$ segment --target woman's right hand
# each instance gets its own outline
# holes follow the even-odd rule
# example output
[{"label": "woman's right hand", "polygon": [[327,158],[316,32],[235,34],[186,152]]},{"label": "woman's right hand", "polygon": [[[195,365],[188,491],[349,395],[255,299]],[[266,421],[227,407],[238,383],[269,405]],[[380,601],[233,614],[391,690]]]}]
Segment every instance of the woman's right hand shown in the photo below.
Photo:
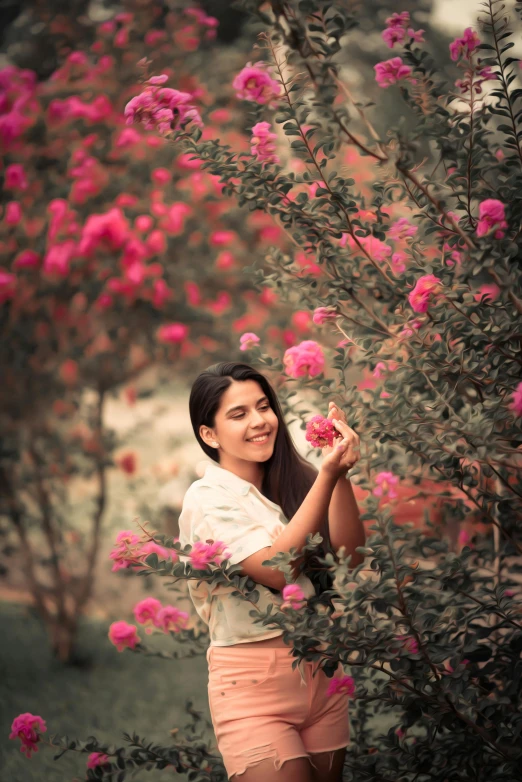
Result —
[{"label": "woman's right hand", "polygon": [[343,437],[340,442],[337,438],[334,442],[333,450],[324,457],[319,469],[328,474],[337,478],[346,474],[347,470],[351,469],[360,458],[360,439],[356,432],[352,429],[343,421],[336,419],[332,419],[333,424]]}]

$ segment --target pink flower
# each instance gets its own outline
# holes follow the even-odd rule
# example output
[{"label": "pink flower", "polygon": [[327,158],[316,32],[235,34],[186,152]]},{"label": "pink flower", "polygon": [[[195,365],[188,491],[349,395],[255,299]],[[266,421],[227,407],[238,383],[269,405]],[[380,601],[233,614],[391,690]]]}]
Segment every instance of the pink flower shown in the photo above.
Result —
[{"label": "pink flower", "polygon": [[116,647],[119,652],[122,652],[124,648],[134,649],[136,645],[140,643],[140,639],[135,625],[131,625],[122,620],[111,623],[108,634],[109,639]]},{"label": "pink flower", "polygon": [[414,236],[418,232],[418,227],[413,225],[405,218],[401,218],[392,224],[388,233],[389,238],[396,240],[402,240],[406,238]]},{"label": "pink flower", "polygon": [[137,129],[128,127],[123,129],[119,134],[115,146],[117,148],[128,148],[133,146],[141,140],[142,136]]},{"label": "pink flower", "polygon": [[153,291],[152,300],[153,306],[158,309],[162,308],[166,301],[170,299],[172,295],[172,292],[163,279],[159,279],[154,281],[153,287]]},{"label": "pink flower", "polygon": [[471,542],[472,538],[468,531],[464,529],[459,532],[457,542],[460,547],[468,546],[470,548],[474,548]]},{"label": "pink flower", "polygon": [[37,268],[41,261],[41,256],[33,250],[24,250],[17,256],[13,263],[13,268]]},{"label": "pink flower", "polygon": [[189,556],[190,562],[195,569],[200,570],[207,569],[208,565],[212,563],[218,565],[226,558],[230,555],[225,547],[225,543],[220,541],[209,543],[201,541],[196,541],[193,545]]},{"label": "pink flower", "polygon": [[480,302],[482,298],[484,303],[488,303],[494,300],[499,296],[500,292],[500,288],[496,284],[492,283],[493,284],[486,284],[482,285],[474,295],[474,300]]},{"label": "pink flower", "polygon": [[400,252],[393,253],[391,260],[391,264],[393,272],[397,274],[404,272],[406,268],[406,262],[407,256],[405,253],[398,251]]},{"label": "pink flower", "polygon": [[312,417],[306,425],[306,430],[305,439],[314,447],[319,448],[323,448],[327,446],[332,447],[334,439],[341,436],[335,427],[331,419],[326,418],[319,414]]},{"label": "pink flower", "polygon": [[141,546],[140,554],[143,561],[151,554],[155,553],[160,561],[177,561],[178,555],[175,549],[164,547],[154,541],[148,541]]},{"label": "pink flower", "polygon": [[240,338],[240,350],[244,351],[249,349],[255,345],[259,344],[260,339],[255,333],[251,332],[247,332],[242,334]]},{"label": "pink flower", "polygon": [[450,53],[452,61],[457,61],[460,56],[464,56],[468,60],[470,56],[481,43],[481,41],[471,27],[465,29],[462,37],[456,39],[449,44]]},{"label": "pink flower", "polygon": [[1,268],[0,269],[0,304],[13,297],[15,293],[17,282],[16,276]]},{"label": "pink flower", "polygon": [[128,451],[116,459],[115,458],[115,463],[119,466],[122,471],[128,475],[134,475],[137,469],[137,454],[133,451]]},{"label": "pink flower", "polygon": [[338,314],[335,308],[325,307],[319,307],[314,310],[312,321],[317,325],[322,325],[326,322],[337,318]]},{"label": "pink flower", "polygon": [[89,754],[87,762],[87,769],[93,769],[104,764],[110,763],[110,759],[108,755],[98,752],[94,752]]},{"label": "pink flower", "polygon": [[114,561],[111,571],[115,572],[121,569],[125,569],[141,563],[141,549],[144,541],[141,537],[130,530],[124,530],[119,532],[116,538],[116,544],[108,557]]},{"label": "pink flower", "polygon": [[169,344],[174,344],[182,342],[187,338],[188,332],[188,326],[181,323],[172,323],[170,324],[166,324],[160,327],[157,333],[157,337],[158,341]]},{"label": "pink flower", "polygon": [[387,27],[382,33],[382,38],[391,49],[398,42],[402,43],[407,36],[417,42],[424,42],[422,34],[425,30],[420,30],[416,31],[408,27],[410,19],[409,13],[405,11],[400,13],[393,13],[386,21]]},{"label": "pink flower", "polygon": [[391,17],[390,17],[385,20],[388,27],[393,28],[403,27],[408,25],[410,20],[410,15],[408,11],[404,11],[399,13],[393,13]]},{"label": "pink flower", "polygon": [[232,85],[236,92],[236,97],[261,104],[275,104],[280,95],[280,86],[278,82],[273,79],[267,69],[266,63],[262,62],[258,62],[253,65],[249,62],[234,79]]},{"label": "pink flower", "polygon": [[518,416],[522,416],[522,382],[520,382],[517,387],[512,396],[513,397],[511,405],[509,406],[511,410],[513,410]]},{"label": "pink flower", "polygon": [[234,231],[228,230],[220,230],[212,232],[209,238],[209,241],[212,246],[224,246],[228,245],[232,243],[237,239],[237,235]]},{"label": "pink flower", "polygon": [[396,640],[400,642],[405,650],[411,652],[412,654],[416,654],[419,652],[418,643],[416,639],[410,636],[406,635],[397,635]]},{"label": "pink flower", "polygon": [[155,621],[155,626],[167,633],[168,632],[178,632],[183,629],[185,629],[189,621],[189,614],[171,605],[166,605],[160,609],[157,613]]},{"label": "pink flower", "polygon": [[171,173],[165,168],[157,168],[152,171],[151,177],[153,181],[157,184],[162,185],[167,184],[171,179]]},{"label": "pink flower", "polygon": [[393,488],[399,481],[399,476],[395,475],[391,472],[383,471],[376,475],[375,481],[376,485],[372,492],[374,496],[382,497],[386,497],[390,499],[395,499],[398,495],[397,491]]},{"label": "pink flower", "polygon": [[279,163],[279,159],[276,154],[276,148],[275,143],[277,139],[277,135],[271,132],[271,126],[269,122],[259,122],[252,127],[251,152],[258,162],[267,163]]},{"label": "pink flower", "polygon": [[76,243],[72,240],[68,240],[64,242],[55,244],[49,248],[49,250],[44,258],[42,270],[46,274],[54,276],[66,277],[69,272],[69,264],[76,250]]},{"label": "pink flower", "polygon": [[317,376],[323,371],[325,360],[322,348],[318,343],[312,340],[305,340],[299,344],[286,349],[283,359],[286,374],[293,378],[297,378],[306,376],[313,377]]},{"label": "pink flower", "polygon": [[98,248],[101,243],[111,250],[117,250],[121,248],[129,236],[130,226],[125,216],[119,207],[113,207],[107,213],[95,214],[91,214],[88,218],[82,230],[82,234],[78,250],[81,254],[88,255]]},{"label": "pink flower", "polygon": [[133,611],[137,623],[142,625],[146,628],[145,632],[150,634],[155,625],[158,612],[162,607],[162,605],[160,601],[152,597],[149,597],[142,600],[135,605]]},{"label": "pink flower", "polygon": [[306,599],[303,590],[296,584],[287,584],[282,591],[283,602],[282,602],[280,607],[282,610],[288,608],[295,610],[301,609],[306,603]]},{"label": "pink flower", "polygon": [[355,693],[355,683],[353,678],[346,675],[339,677],[335,677],[331,680],[327,690],[327,695],[330,696],[340,693],[345,694],[352,698]]},{"label": "pink flower", "polygon": [[402,80],[408,80],[412,83],[416,83],[416,79],[411,78],[412,70],[410,66],[405,65],[400,57],[395,57],[383,62],[377,63],[374,67],[376,74],[376,81],[381,88],[386,88]]},{"label": "pink flower", "polygon": [[431,295],[438,295],[442,290],[442,283],[438,278],[431,274],[422,276],[418,279],[414,287],[408,295],[408,300],[414,311],[423,313],[427,311],[430,304]]},{"label": "pink flower", "polygon": [[6,204],[5,216],[5,220],[6,224],[12,226],[17,225],[21,221],[23,216],[21,207],[19,203],[15,201],[11,201]]},{"label": "pink flower", "polygon": [[161,134],[182,128],[190,122],[199,127],[203,127],[203,123],[197,110],[192,103],[192,94],[169,88],[149,85],[144,91],[130,100],[125,106],[124,115],[128,126],[138,121],[148,130],[156,130]]},{"label": "pink flower", "polygon": [[406,32],[404,28],[396,26],[387,28],[381,33],[382,38],[385,42],[389,48],[393,48],[396,43],[402,43],[406,36]]},{"label": "pink flower", "polygon": [[25,170],[21,164],[12,164],[7,166],[5,172],[5,178],[4,185],[6,189],[21,190],[26,190],[28,186]]},{"label": "pink flower", "polygon": [[9,738],[14,740],[20,738],[22,745],[19,750],[30,758],[32,752],[38,752],[37,744],[41,739],[40,732],[44,732],[47,730],[45,721],[39,716],[27,712],[21,714],[15,718],[12,724]]},{"label": "pink flower", "polygon": [[504,229],[508,228],[508,224],[505,220],[504,208],[504,204],[500,201],[496,199],[486,199],[479,204],[479,220],[476,232],[479,237],[487,235],[494,231],[493,235],[496,240],[504,237]]},{"label": "pink flower", "polygon": [[149,231],[153,223],[153,218],[149,215],[140,215],[136,217],[135,222],[136,231],[144,232]]}]

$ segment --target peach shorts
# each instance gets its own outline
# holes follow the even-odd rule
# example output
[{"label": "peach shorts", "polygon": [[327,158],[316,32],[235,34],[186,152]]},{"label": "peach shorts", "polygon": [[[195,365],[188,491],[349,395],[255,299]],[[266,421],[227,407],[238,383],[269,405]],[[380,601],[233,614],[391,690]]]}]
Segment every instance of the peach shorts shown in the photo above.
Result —
[{"label": "peach shorts", "polygon": [[[249,644],[230,647],[209,646],[207,653],[209,672],[208,688],[210,711],[217,742],[228,776],[245,773],[247,767],[266,759],[273,759],[275,768],[279,770],[285,761],[293,758],[345,748],[349,743],[348,695],[341,693],[328,696],[326,691],[331,681],[318,666],[318,662],[303,662],[300,669],[291,670],[294,659],[288,647],[260,647],[248,649]],[[343,676],[343,668],[341,663],[334,676]],[[333,753],[330,758],[330,769],[333,761]]]}]

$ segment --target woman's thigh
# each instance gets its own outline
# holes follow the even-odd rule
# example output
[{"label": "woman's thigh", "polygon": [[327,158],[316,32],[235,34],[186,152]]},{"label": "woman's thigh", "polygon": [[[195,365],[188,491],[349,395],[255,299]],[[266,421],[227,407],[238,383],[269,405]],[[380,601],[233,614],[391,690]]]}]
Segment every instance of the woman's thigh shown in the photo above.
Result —
[{"label": "woman's thigh", "polygon": [[342,782],[344,764],[347,748],[343,748],[332,751],[311,754],[311,764],[313,767],[313,773],[312,778],[313,782]]},{"label": "woman's thigh", "polygon": [[312,772],[313,772],[310,762],[305,756],[284,761],[279,770],[275,770],[273,760],[263,760],[247,768],[245,772],[239,775],[235,773],[229,777],[230,782],[268,782],[272,780],[279,782],[316,782]]}]

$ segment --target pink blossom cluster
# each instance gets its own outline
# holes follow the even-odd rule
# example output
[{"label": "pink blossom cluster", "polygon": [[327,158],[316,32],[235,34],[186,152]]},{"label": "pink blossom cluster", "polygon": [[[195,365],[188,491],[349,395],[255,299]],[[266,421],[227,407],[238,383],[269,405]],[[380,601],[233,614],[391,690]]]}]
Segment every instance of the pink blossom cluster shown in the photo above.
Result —
[{"label": "pink blossom cluster", "polygon": [[470,26],[464,30],[463,36],[457,38],[449,44],[451,60],[456,61],[461,57],[469,60],[472,54],[481,43],[480,39]]},{"label": "pink blossom cluster", "polygon": [[212,542],[195,541],[189,555],[190,564],[197,570],[203,570],[207,569],[209,564],[214,564],[219,565],[231,555],[226,547],[226,544],[220,541]]},{"label": "pink blossom cluster", "polygon": [[498,79],[498,75],[493,71],[490,66],[481,66],[479,61],[475,68],[470,68],[468,69],[464,78],[455,80],[455,85],[463,94],[470,93],[472,89],[474,95],[480,95],[482,92],[482,87],[484,82]]},{"label": "pink blossom cluster", "polygon": [[16,292],[17,284],[17,276],[0,267],[0,304],[14,297]]},{"label": "pink blossom cluster", "polygon": [[236,92],[236,97],[254,102],[260,104],[275,105],[280,95],[280,86],[278,82],[272,78],[266,63],[261,61],[254,64],[248,63],[236,76],[233,81],[232,85]]},{"label": "pink blossom cluster", "polygon": [[375,78],[378,85],[382,88],[386,88],[400,81],[406,80],[414,84],[418,81],[412,77],[412,68],[404,63],[400,57],[395,57],[388,60],[377,63],[374,67],[375,73]]},{"label": "pink blossom cluster", "polygon": [[0,141],[4,151],[20,136],[32,122],[29,114],[36,115],[37,111],[34,101],[34,95],[37,82],[37,74],[30,70],[20,69],[12,64],[0,70]]},{"label": "pink blossom cluster", "polygon": [[355,682],[352,676],[343,675],[340,677],[333,677],[327,689],[327,695],[330,696],[337,694],[344,694],[350,697],[353,697],[355,693]]},{"label": "pink blossom cluster", "polygon": [[479,219],[476,230],[477,236],[482,237],[493,233],[494,239],[500,239],[504,237],[508,224],[505,219],[505,205],[500,201],[496,199],[486,199],[479,204]]},{"label": "pink blossom cluster", "polygon": [[344,233],[339,242],[339,246],[343,247],[347,245],[356,252],[360,251],[359,246],[363,248],[374,261],[381,262],[385,261],[392,253],[392,247],[371,234],[365,237],[363,236],[352,237],[349,233]]},{"label": "pink blossom cluster", "polygon": [[252,127],[251,148],[251,152],[258,162],[267,163],[279,163],[279,158],[276,153],[276,148],[275,143],[277,139],[277,135],[271,131],[271,126],[269,122],[262,121]]},{"label": "pink blossom cluster", "polygon": [[409,27],[410,19],[410,14],[406,11],[398,13],[393,13],[392,16],[386,19],[387,28],[382,33],[382,37],[389,48],[393,48],[396,43],[403,43],[407,38],[416,42],[424,42],[423,33],[423,29],[416,31]]},{"label": "pink blossom cluster", "polygon": [[423,313],[427,312],[433,297],[441,294],[443,287],[440,279],[432,274],[422,276],[418,279],[414,287],[408,295],[408,300],[414,311]]},{"label": "pink blossom cluster", "polygon": [[410,652],[413,654],[417,654],[419,651],[418,643],[416,639],[410,636],[406,635],[397,635],[396,640],[400,642],[405,650]]},{"label": "pink blossom cluster", "polygon": [[93,769],[100,766],[110,763],[110,757],[106,754],[97,752],[89,753],[88,759],[86,764],[88,769]]},{"label": "pink blossom cluster", "polygon": [[312,318],[313,322],[317,325],[322,325],[326,322],[337,319],[338,313],[336,309],[331,307],[320,307],[315,309]]},{"label": "pink blossom cluster", "polygon": [[27,175],[22,164],[9,164],[5,170],[4,187],[7,189],[25,191],[28,187]]},{"label": "pink blossom cluster", "polygon": [[218,19],[205,13],[201,8],[195,6],[184,9],[185,15],[194,19],[196,23],[202,27],[207,28],[204,34],[204,38],[207,40],[213,40],[216,36],[219,23]]},{"label": "pink blossom cluster", "polygon": [[163,606],[160,601],[153,597],[149,597],[142,600],[135,605],[133,611],[137,622],[145,627],[145,632],[148,634],[152,633],[154,628],[158,628],[165,633],[170,632],[178,632],[186,628],[190,618],[188,613],[170,605]]},{"label": "pink blossom cluster", "polygon": [[246,332],[240,336],[240,351],[245,351],[256,345],[260,344],[260,339],[255,333],[251,332]]},{"label": "pink blossom cluster", "polygon": [[382,498],[386,497],[389,499],[393,499],[397,498],[398,494],[395,488],[399,481],[399,476],[396,475],[389,471],[380,471],[375,478],[375,486],[372,492],[374,496],[377,496]]},{"label": "pink blossom cluster", "polygon": [[76,96],[71,96],[64,99],[65,100],[55,99],[51,100],[48,107],[48,118],[50,122],[60,122],[72,120],[82,119],[92,123],[106,122],[110,120],[112,113],[112,106],[110,100],[104,95],[99,95],[90,103],[85,102]]},{"label": "pink blossom cluster", "polygon": [[162,546],[151,540],[146,540],[130,530],[122,530],[117,535],[115,545],[108,557],[114,561],[111,570],[115,572],[122,569],[142,567],[145,563],[146,558],[151,554],[156,553],[160,560],[177,562],[178,556],[177,551]]},{"label": "pink blossom cluster", "polygon": [[190,122],[199,127],[203,127],[201,116],[193,104],[193,96],[189,93],[161,86],[169,78],[165,73],[159,76],[151,77],[144,91],[130,100],[125,106],[124,115],[128,125],[138,122],[144,125],[146,130],[155,130],[162,135],[182,128]]},{"label": "pink blossom cluster", "polygon": [[174,344],[184,342],[188,336],[189,328],[186,324],[178,323],[172,323],[168,324],[164,324],[158,329],[157,336],[158,341],[167,344]]},{"label": "pink blossom cluster", "polygon": [[320,413],[311,418],[309,422],[307,422],[306,427],[305,439],[314,447],[321,448],[333,446],[333,442],[336,437],[341,437],[341,435],[336,429],[331,419],[323,417]]},{"label": "pink blossom cluster", "polygon": [[303,590],[296,584],[288,584],[283,588],[282,593],[283,601],[279,607],[283,610],[289,608],[295,610],[300,610],[306,603],[306,599]]},{"label": "pink blossom cluster", "polygon": [[37,742],[41,741],[41,733],[47,730],[45,721],[39,716],[28,712],[21,714],[15,718],[12,724],[9,738],[14,740],[19,738],[22,744],[20,748],[21,752],[26,754],[29,759],[32,752],[38,752]]},{"label": "pink blossom cluster", "polygon": [[418,227],[412,224],[405,218],[400,218],[391,225],[388,233],[388,237],[397,241],[403,240],[414,236],[418,232]]},{"label": "pink blossom cluster", "polygon": [[137,632],[137,627],[122,620],[111,623],[108,634],[109,639],[117,649],[120,653],[126,648],[135,649],[141,640]]},{"label": "pink blossom cluster", "polygon": [[317,376],[323,371],[325,360],[324,354],[320,345],[316,342],[312,340],[306,340],[287,349],[283,357],[283,362],[286,374],[293,378],[298,378],[306,376],[313,377]]}]

